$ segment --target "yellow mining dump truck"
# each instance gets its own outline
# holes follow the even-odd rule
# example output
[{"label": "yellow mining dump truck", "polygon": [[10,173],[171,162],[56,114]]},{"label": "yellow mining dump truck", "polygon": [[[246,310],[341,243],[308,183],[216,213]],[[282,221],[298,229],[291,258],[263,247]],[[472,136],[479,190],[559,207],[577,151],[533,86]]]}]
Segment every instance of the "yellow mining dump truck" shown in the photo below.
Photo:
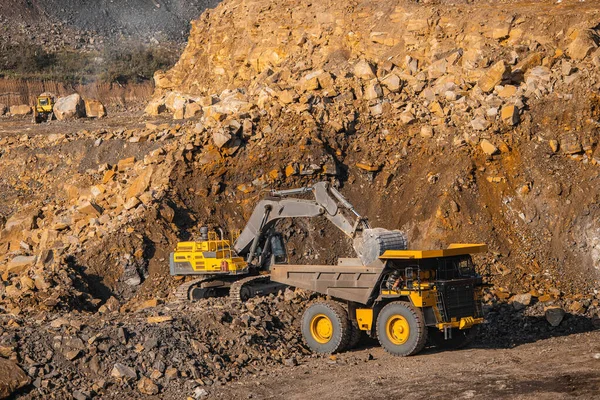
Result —
[{"label": "yellow mining dump truck", "polygon": [[387,250],[376,260],[365,266],[358,258],[341,258],[336,266],[278,265],[271,266],[271,281],[328,295],[332,300],[314,302],[304,311],[301,329],[305,342],[313,352],[327,354],[340,352],[353,347],[358,343],[362,332],[378,340],[384,349],[393,355],[404,356],[414,355],[423,349],[427,340],[442,348],[458,348],[468,343],[475,333],[477,325],[484,321],[481,308],[482,278],[475,271],[470,254],[487,251],[487,246],[480,244],[454,244],[443,250]]}]

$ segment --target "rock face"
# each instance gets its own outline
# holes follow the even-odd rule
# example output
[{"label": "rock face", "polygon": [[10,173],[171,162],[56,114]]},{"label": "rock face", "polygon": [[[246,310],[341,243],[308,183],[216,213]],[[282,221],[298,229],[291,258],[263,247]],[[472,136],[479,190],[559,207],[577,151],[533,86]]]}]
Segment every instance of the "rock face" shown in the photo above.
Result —
[{"label": "rock face", "polygon": [[0,399],[8,398],[17,390],[29,384],[30,380],[23,370],[13,362],[0,357]]},{"label": "rock face", "polygon": [[101,118],[107,115],[105,106],[99,101],[95,100],[91,100],[87,99],[89,100],[85,100],[85,115],[89,118]]},{"label": "rock face", "polygon": [[59,98],[56,102],[54,107],[54,111],[55,115],[58,120],[65,120],[74,119],[78,118],[85,117],[86,108],[85,104],[83,100],[79,94],[73,94],[66,97]]}]

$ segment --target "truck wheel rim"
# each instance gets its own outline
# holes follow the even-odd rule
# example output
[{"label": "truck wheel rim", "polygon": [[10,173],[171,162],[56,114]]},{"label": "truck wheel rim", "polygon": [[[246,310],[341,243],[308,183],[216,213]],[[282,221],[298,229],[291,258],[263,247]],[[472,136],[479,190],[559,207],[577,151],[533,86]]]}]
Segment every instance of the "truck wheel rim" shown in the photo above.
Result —
[{"label": "truck wheel rim", "polygon": [[333,332],[333,325],[330,319],[326,315],[322,314],[318,314],[312,318],[310,326],[311,335],[317,342],[323,344],[327,343],[331,339]]},{"label": "truck wheel rim", "polygon": [[408,339],[410,335],[410,329],[408,321],[402,316],[398,315],[394,315],[387,320],[386,327],[386,333],[388,338],[393,344],[397,345],[401,345],[405,343]]}]

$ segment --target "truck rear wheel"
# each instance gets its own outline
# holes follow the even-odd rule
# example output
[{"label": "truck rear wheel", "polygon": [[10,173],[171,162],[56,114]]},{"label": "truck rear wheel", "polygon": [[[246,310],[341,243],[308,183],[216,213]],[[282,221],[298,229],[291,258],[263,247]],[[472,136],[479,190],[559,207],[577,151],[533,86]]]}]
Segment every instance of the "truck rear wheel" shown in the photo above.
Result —
[{"label": "truck rear wheel", "polygon": [[380,312],[377,319],[377,336],[380,343],[384,349],[392,355],[403,356],[408,356],[416,354],[424,348],[427,338],[427,330],[422,312],[407,302],[396,301],[386,305]]},{"label": "truck rear wheel", "polygon": [[351,334],[351,327],[346,310],[340,304],[330,301],[313,303],[305,310],[303,314],[301,330],[305,341],[307,345],[313,352],[323,354],[330,354],[342,351],[345,349],[349,342]]}]

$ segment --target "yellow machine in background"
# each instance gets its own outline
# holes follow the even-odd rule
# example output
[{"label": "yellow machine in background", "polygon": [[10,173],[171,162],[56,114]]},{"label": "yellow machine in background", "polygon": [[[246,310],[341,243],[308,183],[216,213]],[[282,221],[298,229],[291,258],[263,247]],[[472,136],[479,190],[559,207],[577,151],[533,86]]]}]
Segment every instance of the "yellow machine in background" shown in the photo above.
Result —
[{"label": "yellow machine in background", "polygon": [[33,122],[36,123],[46,122],[54,119],[54,114],[55,96],[51,93],[45,92],[38,96],[34,107]]}]

